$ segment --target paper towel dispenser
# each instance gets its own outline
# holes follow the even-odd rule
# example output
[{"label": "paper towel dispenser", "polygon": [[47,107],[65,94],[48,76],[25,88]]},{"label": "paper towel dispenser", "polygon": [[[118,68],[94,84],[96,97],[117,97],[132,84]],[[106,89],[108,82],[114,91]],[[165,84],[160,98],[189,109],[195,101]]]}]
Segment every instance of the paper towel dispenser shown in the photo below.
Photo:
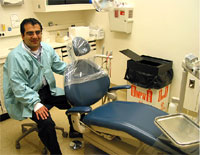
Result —
[{"label": "paper towel dispenser", "polygon": [[24,0],[1,0],[1,5],[4,6],[16,5],[20,5],[24,4]]}]

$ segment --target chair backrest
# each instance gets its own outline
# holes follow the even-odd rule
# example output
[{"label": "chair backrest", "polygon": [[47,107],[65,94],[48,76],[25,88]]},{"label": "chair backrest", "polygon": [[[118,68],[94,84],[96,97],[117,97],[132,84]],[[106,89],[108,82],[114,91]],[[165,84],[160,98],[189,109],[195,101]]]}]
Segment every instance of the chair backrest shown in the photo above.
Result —
[{"label": "chair backrest", "polygon": [[80,37],[77,37],[72,40],[71,48],[70,46],[68,47],[70,56],[72,61],[67,67],[64,76],[65,83],[64,84],[65,93],[67,98],[73,107],[74,106],[89,106],[95,103],[99,100],[106,94],[108,90],[110,85],[110,81],[108,76],[101,67],[97,65],[94,61],[86,56],[90,51],[91,50],[90,45],[86,40]]},{"label": "chair backrest", "polygon": [[110,81],[108,76],[101,67],[98,66],[95,62],[90,59],[88,59],[85,55],[89,53],[91,49],[89,43],[84,39],[80,37],[75,37],[72,41],[71,47],[67,47],[70,49],[69,52],[70,56],[72,60],[72,63],[67,66],[64,76],[65,83],[64,84],[65,93],[67,98],[73,107],[74,106],[89,106],[95,103],[99,100],[106,94],[108,90],[110,85]]},{"label": "chair backrest", "polygon": [[[72,105],[73,106],[89,106],[95,103],[101,99],[107,92],[109,88],[110,84],[110,82],[109,78],[107,74],[102,75],[104,76],[99,76],[99,73],[102,74],[102,70],[94,65],[93,65],[91,61],[85,60],[77,60],[79,61],[75,63],[76,65],[75,69],[72,75],[73,76],[73,80],[77,82],[73,83],[72,83],[68,85],[65,85],[65,93],[67,98]],[[81,74],[81,78],[84,78],[85,75],[85,79],[83,79],[79,82],[76,81],[80,81],[79,80]],[[66,76],[65,75],[65,80],[68,80]]]}]

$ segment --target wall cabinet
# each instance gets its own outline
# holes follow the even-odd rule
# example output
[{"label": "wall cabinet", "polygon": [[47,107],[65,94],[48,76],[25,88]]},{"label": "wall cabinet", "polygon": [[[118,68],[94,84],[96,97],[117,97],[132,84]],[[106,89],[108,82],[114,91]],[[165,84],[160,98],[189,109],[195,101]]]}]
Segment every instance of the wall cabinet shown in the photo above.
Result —
[{"label": "wall cabinet", "polygon": [[33,6],[34,13],[35,12],[51,12],[66,11],[73,11],[88,10],[94,10],[94,8],[92,4],[71,4],[55,5],[48,5],[48,0],[32,0]]}]

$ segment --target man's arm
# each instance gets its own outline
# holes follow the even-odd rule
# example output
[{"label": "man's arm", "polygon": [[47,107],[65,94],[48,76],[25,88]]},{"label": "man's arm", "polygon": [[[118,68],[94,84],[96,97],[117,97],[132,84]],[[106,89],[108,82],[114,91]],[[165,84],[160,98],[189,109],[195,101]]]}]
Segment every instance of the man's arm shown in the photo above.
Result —
[{"label": "man's arm", "polygon": [[34,105],[39,102],[40,102],[39,94],[35,91],[29,87],[29,82],[27,72],[27,65],[20,59],[18,59],[16,55],[9,55],[7,59],[6,63],[4,66],[4,75],[8,78],[4,80],[8,82],[9,82],[9,86],[11,87],[12,92],[14,95],[17,101],[21,103],[26,107],[27,107],[32,111],[33,111]]},{"label": "man's arm", "polygon": [[52,57],[52,66],[51,67],[53,71],[54,72],[58,74],[59,74],[63,75],[67,65],[64,61],[61,61],[59,56],[58,55],[55,51],[54,48],[51,54],[53,55],[51,55]]}]

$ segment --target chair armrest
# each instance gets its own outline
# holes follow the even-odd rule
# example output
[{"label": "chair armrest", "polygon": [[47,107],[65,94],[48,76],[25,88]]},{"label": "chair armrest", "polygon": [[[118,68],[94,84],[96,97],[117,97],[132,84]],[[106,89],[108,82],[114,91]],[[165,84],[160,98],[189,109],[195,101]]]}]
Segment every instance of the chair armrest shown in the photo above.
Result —
[{"label": "chair armrest", "polygon": [[67,110],[66,112],[67,116],[69,113],[82,113],[80,114],[84,113],[88,113],[92,111],[92,108],[88,106],[79,106],[77,107],[73,107]]},{"label": "chair armrest", "polygon": [[130,89],[132,87],[129,85],[120,85],[122,86],[117,86],[109,88],[108,90],[109,92],[114,90],[125,89]]}]

